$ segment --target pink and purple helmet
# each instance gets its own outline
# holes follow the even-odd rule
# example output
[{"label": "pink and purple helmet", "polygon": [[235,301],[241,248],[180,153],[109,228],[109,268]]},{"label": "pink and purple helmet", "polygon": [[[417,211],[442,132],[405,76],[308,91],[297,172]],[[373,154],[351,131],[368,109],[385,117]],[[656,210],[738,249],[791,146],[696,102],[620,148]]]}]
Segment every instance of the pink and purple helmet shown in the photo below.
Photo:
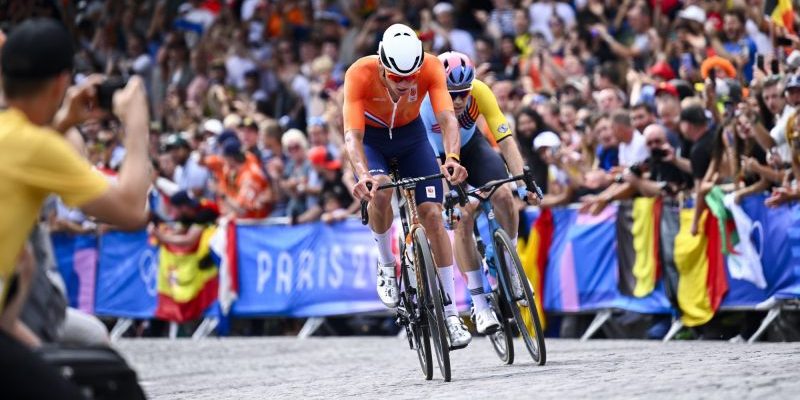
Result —
[{"label": "pink and purple helmet", "polygon": [[460,91],[470,89],[475,75],[473,64],[469,58],[464,54],[458,52],[450,51],[440,54],[438,57],[443,64],[445,69],[447,86],[449,91]]}]

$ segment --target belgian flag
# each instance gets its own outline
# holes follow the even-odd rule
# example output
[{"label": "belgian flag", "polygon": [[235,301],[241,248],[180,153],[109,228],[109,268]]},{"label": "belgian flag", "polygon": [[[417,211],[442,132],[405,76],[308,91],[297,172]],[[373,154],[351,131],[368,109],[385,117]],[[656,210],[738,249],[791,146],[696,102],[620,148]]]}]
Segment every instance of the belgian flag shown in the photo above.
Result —
[{"label": "belgian flag", "polygon": [[774,24],[786,28],[787,32],[793,34],[795,33],[794,26],[794,14],[791,0],[766,0],[764,7],[764,13],[770,17]]}]

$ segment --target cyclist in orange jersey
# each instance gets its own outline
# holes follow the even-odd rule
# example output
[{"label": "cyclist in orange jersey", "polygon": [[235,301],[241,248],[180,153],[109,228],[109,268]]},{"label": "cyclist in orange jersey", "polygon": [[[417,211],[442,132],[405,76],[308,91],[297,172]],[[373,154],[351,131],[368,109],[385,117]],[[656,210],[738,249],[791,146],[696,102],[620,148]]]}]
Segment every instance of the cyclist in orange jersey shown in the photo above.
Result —
[{"label": "cyclist in orange jersey", "polygon": [[[370,56],[359,59],[346,71],[344,87],[344,122],[346,150],[358,179],[353,191],[354,198],[369,200],[368,210],[371,229],[379,248],[377,290],[381,301],[388,307],[396,307],[399,301],[399,291],[396,278],[396,259],[392,252],[392,241],[390,229],[393,219],[390,191],[376,191],[379,185],[390,181],[388,175],[390,162],[396,162],[400,177],[414,177],[432,175],[442,172],[451,184],[462,183],[468,174],[460,164],[460,137],[451,99],[446,85],[442,63],[435,56],[424,53],[421,42],[411,28],[401,24],[394,24],[385,31],[376,56]],[[452,247],[441,217],[443,193],[442,183],[436,179],[416,186],[415,196],[421,221],[429,238],[444,291],[450,299],[455,299]],[[425,127],[419,115],[420,105],[428,94],[438,122],[441,127],[446,158],[441,168],[428,141]],[[470,342],[471,336],[458,316],[454,300],[445,309],[448,331],[452,348],[462,348]]]}]

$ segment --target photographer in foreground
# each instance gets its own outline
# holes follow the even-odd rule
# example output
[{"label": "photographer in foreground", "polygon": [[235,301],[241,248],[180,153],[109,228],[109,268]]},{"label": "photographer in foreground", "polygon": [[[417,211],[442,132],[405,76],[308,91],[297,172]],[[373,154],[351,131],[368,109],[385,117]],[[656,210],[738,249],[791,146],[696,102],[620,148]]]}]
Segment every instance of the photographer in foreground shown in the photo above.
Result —
[{"label": "photographer in foreground", "polygon": [[148,151],[148,107],[143,83],[140,78],[133,77],[126,87],[113,95],[113,112],[123,123],[127,153],[116,184],[111,185],[70,147],[62,135],[67,129],[92,117],[104,114],[98,106],[106,103],[97,93],[101,79],[92,77],[83,85],[69,88],[73,63],[73,48],[67,30],[56,21],[44,19],[32,19],[22,23],[12,31],[2,49],[1,57],[3,90],[9,108],[0,113],[0,204],[4,210],[0,217],[0,325],[0,371],[0,384],[9,398],[80,398],[78,391],[17,340],[19,331],[24,328],[18,316],[33,274],[32,255],[23,246],[35,222],[44,199],[51,193],[59,195],[67,206],[82,208],[83,212],[103,222],[126,228],[139,228],[147,222],[146,195],[150,182]]}]

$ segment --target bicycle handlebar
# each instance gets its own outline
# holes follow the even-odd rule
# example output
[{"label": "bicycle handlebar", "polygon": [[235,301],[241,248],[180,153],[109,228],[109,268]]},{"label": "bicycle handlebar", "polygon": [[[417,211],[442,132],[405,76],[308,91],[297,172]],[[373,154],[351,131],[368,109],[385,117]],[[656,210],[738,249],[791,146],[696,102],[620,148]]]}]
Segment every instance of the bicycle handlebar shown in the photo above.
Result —
[{"label": "bicycle handlebar", "polygon": [[[377,190],[382,190],[400,187],[409,188],[415,187],[419,183],[431,180],[441,179],[444,178],[444,174],[442,173],[420,177],[403,178],[399,180],[379,185]],[[369,218],[367,210],[368,200],[361,200],[361,220],[363,225],[367,225],[369,221]],[[372,183],[367,183],[368,190],[372,190]]]},{"label": "bicycle handlebar", "polygon": [[[543,199],[543,194],[540,188],[533,179],[533,175],[529,167],[525,166],[522,174],[514,176],[501,180],[490,182],[485,185],[466,192],[459,186],[445,196],[445,208],[452,209],[457,203],[463,207],[466,203],[470,195],[481,200],[488,200],[501,185],[514,181],[521,180],[524,182],[528,191],[536,194],[539,200]],[[478,194],[479,193],[489,191],[489,194],[485,197]]]}]

